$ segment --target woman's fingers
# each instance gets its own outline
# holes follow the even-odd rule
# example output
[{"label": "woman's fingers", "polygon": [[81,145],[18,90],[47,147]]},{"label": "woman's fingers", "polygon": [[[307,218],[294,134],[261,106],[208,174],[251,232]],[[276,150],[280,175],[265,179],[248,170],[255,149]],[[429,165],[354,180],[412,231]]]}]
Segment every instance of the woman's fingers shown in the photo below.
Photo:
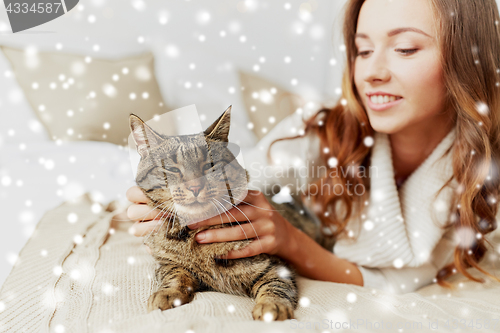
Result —
[{"label": "woman's fingers", "polygon": [[268,253],[268,246],[269,242],[266,236],[259,239],[255,239],[249,244],[241,250],[231,250],[228,254],[224,256],[220,256],[220,259],[235,259],[254,256],[263,253]]},{"label": "woman's fingers", "polygon": [[189,224],[188,227],[191,229],[195,229],[203,226],[218,225],[222,223],[226,223],[238,221],[252,221],[261,217],[266,216],[271,216],[273,211],[276,211],[272,206],[268,205],[257,206],[244,204],[242,204],[232,208],[226,212],[219,215],[214,216],[210,218],[193,224]]},{"label": "woman's fingers", "polygon": [[151,220],[153,221],[145,222],[135,222],[129,229],[129,233],[135,236],[140,237],[146,236],[153,232],[155,232],[154,231],[162,221],[160,220]]},{"label": "woman's fingers", "polygon": [[130,202],[137,203],[146,203],[151,200],[143,193],[143,191],[138,187],[140,186],[133,186],[128,189],[126,193],[126,197]]},{"label": "woman's fingers", "polygon": [[222,223],[226,223],[238,221],[246,221],[254,219],[256,217],[254,213],[254,207],[246,205],[239,205],[241,206],[234,207],[224,213],[214,216],[210,218],[193,224],[189,224],[188,226],[190,229],[194,229],[198,228],[202,226],[219,225]]},{"label": "woman's fingers", "polygon": [[195,236],[195,240],[199,243],[206,243],[223,242],[249,239],[262,236],[268,233],[265,231],[270,231],[272,222],[265,219],[260,219],[262,220],[257,220],[251,223],[246,223],[235,226],[216,229],[205,230],[205,231],[199,233]]},{"label": "woman's fingers", "polygon": [[134,221],[147,221],[155,219],[160,219],[162,216],[166,217],[167,213],[162,212],[158,209],[154,209],[144,204],[131,204],[127,210],[127,214],[128,218]]}]

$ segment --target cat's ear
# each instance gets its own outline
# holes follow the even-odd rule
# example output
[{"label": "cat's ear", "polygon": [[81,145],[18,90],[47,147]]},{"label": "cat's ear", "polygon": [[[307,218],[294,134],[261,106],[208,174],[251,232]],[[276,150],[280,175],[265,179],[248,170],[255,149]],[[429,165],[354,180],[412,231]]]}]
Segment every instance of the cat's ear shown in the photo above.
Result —
[{"label": "cat's ear", "polygon": [[149,154],[149,149],[153,148],[159,145],[163,140],[163,138],[144,122],[141,118],[134,114],[130,114],[129,119],[130,128],[132,133],[132,136],[136,144],[137,150],[141,157],[144,158]]},{"label": "cat's ear", "polygon": [[219,141],[228,142],[228,137],[230,126],[230,113],[232,106],[231,104],[217,120],[204,131],[206,138],[208,138]]}]

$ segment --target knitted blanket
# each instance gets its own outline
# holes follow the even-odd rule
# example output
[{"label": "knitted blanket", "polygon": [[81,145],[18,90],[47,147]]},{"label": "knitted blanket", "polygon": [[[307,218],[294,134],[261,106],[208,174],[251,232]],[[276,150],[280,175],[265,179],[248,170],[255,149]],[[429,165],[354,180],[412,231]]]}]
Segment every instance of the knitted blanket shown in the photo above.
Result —
[{"label": "knitted blanket", "polygon": [[[482,331],[500,331],[500,284],[485,277],[485,284],[468,281],[461,273],[449,278],[456,290],[449,290],[434,284],[404,295],[394,295],[374,289],[345,284],[316,281],[299,276],[300,304],[295,313],[296,319],[279,322],[261,322],[252,320],[251,311],[255,302],[250,298],[213,292],[197,293],[192,302],[170,310],[146,312],[147,299],[156,288],[153,278],[155,263],[143,247],[141,239],[128,233],[131,222],[126,220],[126,206],[115,201],[104,207],[92,202],[87,194],[72,202],[67,202],[47,212],[38,224],[35,231],[20,253],[17,261],[0,291],[0,332],[211,332],[316,332],[347,330],[370,332],[380,330],[386,332],[420,332],[433,329],[443,332],[471,331],[475,329]],[[480,265],[500,277],[499,253],[491,250]],[[497,252],[500,242],[499,232],[493,239]],[[474,276],[483,276],[476,271],[470,270]]]}]

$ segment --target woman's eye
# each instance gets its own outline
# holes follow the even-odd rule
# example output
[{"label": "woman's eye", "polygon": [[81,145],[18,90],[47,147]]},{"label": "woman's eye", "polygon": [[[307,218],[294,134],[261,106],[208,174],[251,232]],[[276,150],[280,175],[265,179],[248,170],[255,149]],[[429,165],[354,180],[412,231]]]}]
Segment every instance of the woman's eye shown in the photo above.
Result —
[{"label": "woman's eye", "polygon": [[170,167],[165,170],[172,172],[179,173],[180,173],[180,169],[179,169],[175,167]]},{"label": "woman's eye", "polygon": [[359,52],[355,55],[358,56],[363,56],[367,54],[367,53],[371,51],[362,51],[364,52]]},{"label": "woman's eye", "polygon": [[[400,52],[404,55],[410,55],[415,53],[419,49],[397,49],[394,51],[399,52]],[[359,52],[355,55],[358,56],[363,56],[367,55],[367,54],[372,51],[362,51],[364,52]]]},{"label": "woman's eye", "polygon": [[397,52],[401,52],[405,55],[410,55],[415,53],[418,49],[396,49]]}]

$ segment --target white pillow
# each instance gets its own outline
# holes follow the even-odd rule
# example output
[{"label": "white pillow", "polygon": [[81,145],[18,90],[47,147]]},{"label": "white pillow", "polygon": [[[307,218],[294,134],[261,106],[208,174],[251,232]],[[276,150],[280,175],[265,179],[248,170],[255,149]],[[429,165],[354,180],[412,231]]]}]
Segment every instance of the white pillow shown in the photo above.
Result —
[{"label": "white pillow", "polygon": [[0,148],[3,143],[10,143],[17,144],[29,142],[51,141],[47,132],[43,126],[38,120],[36,116],[24,95],[23,91],[17,82],[10,65],[4,54],[0,51],[0,113],[4,121],[0,121]]}]

